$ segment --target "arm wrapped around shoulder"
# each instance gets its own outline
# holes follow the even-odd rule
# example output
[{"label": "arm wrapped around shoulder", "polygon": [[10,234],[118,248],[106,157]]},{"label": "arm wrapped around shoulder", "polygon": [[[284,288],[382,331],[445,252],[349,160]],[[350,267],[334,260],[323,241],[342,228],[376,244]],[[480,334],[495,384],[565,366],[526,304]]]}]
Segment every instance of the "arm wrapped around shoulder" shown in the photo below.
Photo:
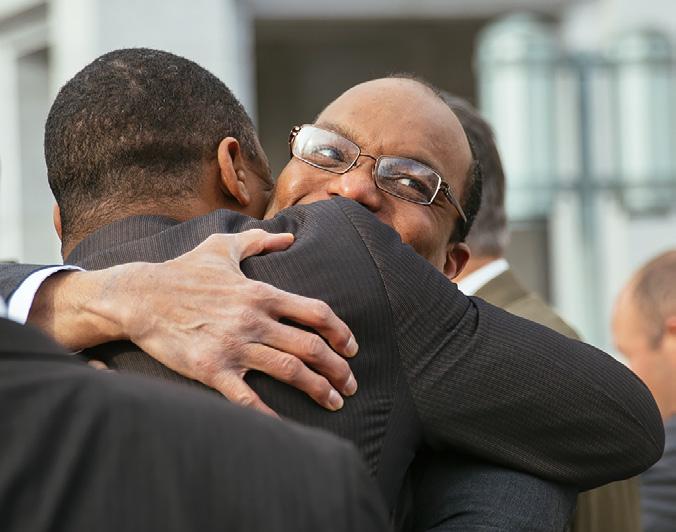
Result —
[{"label": "arm wrapped around shoulder", "polygon": [[[427,366],[421,358],[408,364],[412,389],[433,442],[448,441],[480,456],[553,480],[587,489],[636,475],[651,466],[663,454],[664,430],[658,408],[649,390],[630,370],[607,354],[585,343],[567,338],[545,327],[512,315],[472,297],[471,302],[453,330],[462,337],[461,345],[455,344],[455,361],[449,364],[443,350],[452,348],[447,344],[429,357]],[[440,401],[457,411],[452,420],[433,403]],[[457,430],[447,430],[451,421]]]},{"label": "arm wrapped around shoulder", "polygon": [[664,429],[655,401],[646,387],[630,370],[602,351],[492,306],[480,299],[466,297],[427,261],[401,242],[398,235],[358,205],[341,201],[342,209],[362,238],[378,269],[388,296],[396,332],[400,358],[428,443],[436,447],[460,450],[502,465],[524,471],[540,477],[586,489],[633,476],[648,468],[661,456],[664,444]]}]

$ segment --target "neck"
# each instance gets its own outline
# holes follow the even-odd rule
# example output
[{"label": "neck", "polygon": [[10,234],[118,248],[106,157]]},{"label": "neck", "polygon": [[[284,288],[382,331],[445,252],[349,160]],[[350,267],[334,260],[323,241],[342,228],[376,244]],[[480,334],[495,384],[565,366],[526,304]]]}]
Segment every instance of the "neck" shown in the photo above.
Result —
[{"label": "neck", "polygon": [[477,257],[471,256],[467,263],[465,267],[460,274],[455,277],[454,282],[458,283],[469,275],[490,263],[503,257],[499,256],[485,256]]},{"label": "neck", "polygon": [[61,250],[62,257],[67,257],[80,242],[101,228],[115,222],[135,216],[163,216],[182,222],[210,213],[219,208],[228,208],[229,204],[216,205],[198,197],[190,197],[183,199],[177,199],[169,201],[155,201],[137,205],[128,205],[124,207],[114,206],[99,206],[92,212],[93,216],[76,220],[74,225],[81,229],[76,232],[71,232],[63,235]]}]

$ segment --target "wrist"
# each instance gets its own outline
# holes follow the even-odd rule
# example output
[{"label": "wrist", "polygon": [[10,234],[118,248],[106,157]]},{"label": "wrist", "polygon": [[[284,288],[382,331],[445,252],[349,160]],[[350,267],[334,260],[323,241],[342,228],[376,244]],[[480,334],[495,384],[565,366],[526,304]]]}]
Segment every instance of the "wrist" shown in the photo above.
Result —
[{"label": "wrist", "polygon": [[152,278],[150,272],[153,265],[144,263],[130,263],[92,272],[85,272],[90,276],[86,281],[89,288],[86,292],[88,296],[80,300],[81,312],[91,320],[91,325],[99,337],[97,343],[133,338],[137,329],[144,322],[142,305],[145,291]]}]

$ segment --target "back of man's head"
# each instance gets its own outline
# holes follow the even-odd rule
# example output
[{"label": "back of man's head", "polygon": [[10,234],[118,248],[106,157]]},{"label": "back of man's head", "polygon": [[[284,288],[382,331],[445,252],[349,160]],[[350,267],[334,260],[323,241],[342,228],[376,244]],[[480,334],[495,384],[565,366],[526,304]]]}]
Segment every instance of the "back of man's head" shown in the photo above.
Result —
[{"label": "back of man's head", "polygon": [[631,300],[641,315],[649,341],[656,346],[663,338],[666,333],[670,332],[676,336],[676,249],[664,253],[651,260],[637,272],[629,286]]},{"label": "back of man's head", "polygon": [[632,368],[650,389],[665,419],[676,414],[676,316],[676,250],[671,250],[655,258],[638,270],[620,294],[615,305],[612,323],[613,338],[618,350],[626,356]]},{"label": "back of man's head", "polygon": [[241,105],[224,83],[194,62],[167,52],[141,48],[117,50],[103,55],[85,67],[63,86],[50,109],[45,128],[45,153],[49,183],[59,206],[63,239],[78,239],[101,226],[126,216],[136,214],[140,206],[161,205],[177,205],[197,192],[200,186],[205,163],[216,156],[219,143],[224,137],[233,137],[238,140],[245,155],[253,160],[258,156],[257,141],[253,124]]},{"label": "back of man's head", "polygon": [[481,205],[466,240],[472,252],[472,257],[480,258],[485,257],[503,257],[508,240],[508,233],[505,208],[505,177],[499,153],[496,145],[493,131],[491,127],[471,104],[465,100],[447,93],[443,93],[443,97],[454,112],[464,129],[468,139],[472,146],[475,157],[481,165],[482,173],[482,188]]}]

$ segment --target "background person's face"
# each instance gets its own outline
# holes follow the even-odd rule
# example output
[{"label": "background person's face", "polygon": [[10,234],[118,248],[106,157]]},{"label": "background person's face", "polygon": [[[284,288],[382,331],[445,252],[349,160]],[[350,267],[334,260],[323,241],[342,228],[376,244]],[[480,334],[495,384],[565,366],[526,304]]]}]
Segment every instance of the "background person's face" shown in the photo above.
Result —
[{"label": "background person's face", "polygon": [[[318,118],[316,125],[338,132],[360,146],[363,152],[373,156],[392,155],[407,157],[419,161],[437,171],[452,187],[459,198],[465,193],[465,181],[471,162],[471,152],[462,128],[448,106],[425,87],[414,81],[395,79],[381,79],[361,84],[349,90],[328,106]],[[404,242],[408,243],[440,269],[444,267],[448,243],[458,218],[458,213],[441,192],[430,206],[418,205],[395,197],[377,188],[372,176],[374,161],[362,156],[354,168],[345,174],[339,175],[315,168],[295,158],[290,161],[279,176],[272,201],[267,213],[268,217],[291,205],[311,203],[338,195],[357,201],[372,211],[382,221],[397,230]]]},{"label": "background person's face", "polygon": [[627,359],[631,368],[647,386],[653,395],[663,416],[667,416],[672,387],[671,374],[668,370],[668,363],[667,356],[662,351],[660,342],[656,345],[652,343],[645,323],[643,314],[638,310],[637,305],[633,299],[630,286],[624,290],[618,299],[615,308],[612,324],[613,337],[616,347]]}]

